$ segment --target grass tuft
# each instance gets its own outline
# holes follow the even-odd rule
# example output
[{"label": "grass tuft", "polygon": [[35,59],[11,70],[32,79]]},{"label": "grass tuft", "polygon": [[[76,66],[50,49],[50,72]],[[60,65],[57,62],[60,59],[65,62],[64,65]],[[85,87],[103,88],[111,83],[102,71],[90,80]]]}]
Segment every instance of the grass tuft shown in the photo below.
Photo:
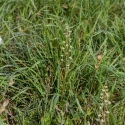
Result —
[{"label": "grass tuft", "polygon": [[1,0],[0,3],[0,94],[0,124],[3,125],[7,124],[12,125],[93,125],[125,125],[125,110],[124,106],[125,98],[125,86],[124,82],[125,78],[124,58],[125,52],[125,46],[124,42],[125,36],[125,16],[124,12],[125,8],[125,4],[124,0],[105,1],[103,0],[53,0],[49,1],[45,0],[17,0]]}]

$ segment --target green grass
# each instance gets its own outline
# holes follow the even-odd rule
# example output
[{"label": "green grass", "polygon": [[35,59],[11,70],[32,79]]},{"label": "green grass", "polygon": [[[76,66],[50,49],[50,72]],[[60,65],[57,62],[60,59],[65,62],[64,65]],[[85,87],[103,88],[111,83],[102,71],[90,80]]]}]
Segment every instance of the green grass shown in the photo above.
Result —
[{"label": "green grass", "polygon": [[[9,99],[9,103],[5,110],[0,115],[0,123],[3,124],[5,123],[11,125],[89,125],[88,120],[91,125],[125,125],[125,4],[124,0],[47,0],[0,0],[0,35],[3,40],[3,44],[0,45],[0,96],[1,111],[3,103],[6,99]],[[109,95],[109,97],[103,97],[111,102],[111,104],[105,104],[102,110],[99,109],[101,103],[104,103],[100,96],[104,89]],[[99,114],[104,115],[106,110],[110,113],[103,117],[105,123],[101,123],[101,119],[97,121]],[[97,57],[100,53],[103,58],[99,61]],[[95,68],[96,65],[99,68]],[[105,86],[109,88],[107,90]]]}]

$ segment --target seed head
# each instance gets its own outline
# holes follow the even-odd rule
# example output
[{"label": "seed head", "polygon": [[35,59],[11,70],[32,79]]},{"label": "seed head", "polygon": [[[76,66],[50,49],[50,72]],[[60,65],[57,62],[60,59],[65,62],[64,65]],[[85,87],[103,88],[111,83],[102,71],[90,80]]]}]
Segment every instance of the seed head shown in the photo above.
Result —
[{"label": "seed head", "polygon": [[4,107],[5,107],[9,104],[9,100],[8,99],[4,101],[3,106]]},{"label": "seed head", "polygon": [[100,53],[97,57],[97,60],[100,61],[102,60],[102,55]]},{"label": "seed head", "polygon": [[98,69],[99,67],[99,65],[95,65],[95,69]]},{"label": "seed head", "polygon": [[13,85],[14,83],[13,78],[14,77],[10,76],[9,86]]}]

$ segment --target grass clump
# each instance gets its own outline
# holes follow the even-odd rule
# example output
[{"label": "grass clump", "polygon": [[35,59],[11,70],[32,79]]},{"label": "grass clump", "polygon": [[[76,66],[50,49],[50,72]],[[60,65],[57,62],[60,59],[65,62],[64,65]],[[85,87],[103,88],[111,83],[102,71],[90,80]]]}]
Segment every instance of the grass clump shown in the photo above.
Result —
[{"label": "grass clump", "polygon": [[0,77],[0,124],[21,125],[101,125],[125,125],[125,110],[124,106],[125,100],[124,96],[125,94],[125,86],[124,82],[125,78],[124,58],[125,50],[124,40],[125,32],[124,34],[125,28],[125,13],[124,15],[125,4],[124,0],[105,1],[101,0],[93,0],[89,1],[85,0],[49,0],[51,1],[43,0],[17,0],[2,0],[0,3]]}]

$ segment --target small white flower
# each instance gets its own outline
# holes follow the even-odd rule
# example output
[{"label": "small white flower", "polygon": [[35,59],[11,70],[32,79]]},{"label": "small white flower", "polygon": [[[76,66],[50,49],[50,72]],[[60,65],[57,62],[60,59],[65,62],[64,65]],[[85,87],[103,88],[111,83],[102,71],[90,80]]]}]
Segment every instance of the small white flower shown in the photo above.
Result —
[{"label": "small white flower", "polygon": [[100,99],[104,99],[103,95],[102,97],[101,95]]},{"label": "small white flower", "polygon": [[108,103],[108,100],[104,100],[105,103]]},{"label": "small white flower", "polygon": [[104,89],[108,92],[110,90],[107,88]]},{"label": "small white flower", "polygon": [[66,38],[70,37],[68,36],[70,35],[66,35]]},{"label": "small white flower", "polygon": [[102,117],[101,113],[100,115],[99,113],[98,117]]},{"label": "small white flower", "polygon": [[71,31],[70,29],[69,33],[73,32]]},{"label": "small white flower", "polygon": [[72,60],[72,57],[69,57],[70,60]]},{"label": "small white flower", "polygon": [[68,52],[64,53],[67,55],[68,55]]},{"label": "small white flower", "polygon": [[63,50],[66,48],[62,47],[62,51]]},{"label": "small white flower", "polygon": [[62,62],[65,60],[61,59]]},{"label": "small white flower", "polygon": [[96,119],[96,121],[100,121],[100,119]]},{"label": "small white flower", "polygon": [[102,92],[105,92],[105,89],[102,89]]},{"label": "small white flower", "polygon": [[109,111],[105,111],[106,115],[107,114],[111,113]]},{"label": "small white flower", "polygon": [[66,44],[66,47],[68,47],[68,44]]},{"label": "small white flower", "polygon": [[72,49],[73,48],[70,44],[70,48]]},{"label": "small white flower", "polygon": [[109,106],[111,103],[109,100],[108,102]]},{"label": "small white flower", "polygon": [[68,26],[67,24],[66,27],[67,31],[69,27]]},{"label": "small white flower", "polygon": [[101,106],[104,106],[104,103],[100,103]]},{"label": "small white flower", "polygon": [[0,46],[3,42],[1,36],[0,37]]},{"label": "small white flower", "polygon": [[68,67],[69,67],[69,64],[65,65]]},{"label": "small white flower", "polygon": [[100,96],[103,96],[105,94],[101,93],[100,92]]},{"label": "small white flower", "polygon": [[90,123],[91,122],[87,121],[87,125],[90,125]]},{"label": "small white flower", "polygon": [[98,108],[101,110],[104,108],[101,106]]},{"label": "small white flower", "polygon": [[104,88],[107,89],[109,87],[105,85]]},{"label": "small white flower", "polygon": [[70,37],[69,41],[71,44],[71,40],[72,40]]},{"label": "small white flower", "polygon": [[101,119],[101,122],[104,123],[105,122],[104,119]]},{"label": "small white flower", "polygon": [[107,93],[105,93],[108,98],[109,96],[109,94]]}]

